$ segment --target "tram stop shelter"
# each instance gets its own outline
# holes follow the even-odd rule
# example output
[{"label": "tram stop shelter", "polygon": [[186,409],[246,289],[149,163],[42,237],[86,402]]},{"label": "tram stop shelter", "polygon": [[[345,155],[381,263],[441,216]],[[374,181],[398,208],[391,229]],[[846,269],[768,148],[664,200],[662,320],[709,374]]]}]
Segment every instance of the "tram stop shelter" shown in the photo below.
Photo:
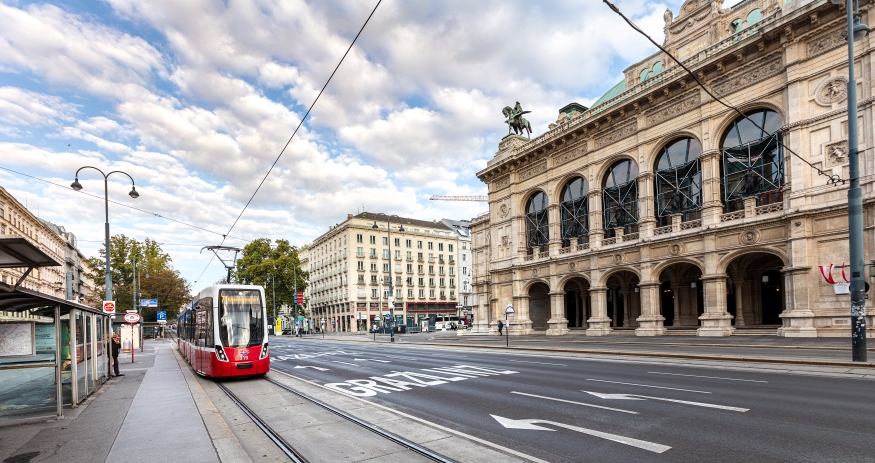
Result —
[{"label": "tram stop shelter", "polygon": [[107,379],[109,370],[106,341],[109,317],[94,308],[20,287],[26,276],[38,268],[63,265],[22,237],[2,237],[0,241],[0,267],[24,269],[18,282],[0,283],[0,426],[36,420],[63,419],[65,407],[75,407]]}]

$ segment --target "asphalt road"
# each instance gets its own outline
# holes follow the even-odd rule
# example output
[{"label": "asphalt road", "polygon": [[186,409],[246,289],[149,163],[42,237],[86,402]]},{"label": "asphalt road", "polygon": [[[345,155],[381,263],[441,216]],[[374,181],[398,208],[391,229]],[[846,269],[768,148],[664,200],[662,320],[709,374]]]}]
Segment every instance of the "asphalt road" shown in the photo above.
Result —
[{"label": "asphalt road", "polygon": [[282,338],[271,338],[272,367],[332,387],[550,462],[706,461],[769,462],[875,461],[875,383],[870,380],[719,369],[704,367],[630,363],[544,355],[508,354],[461,349]]}]

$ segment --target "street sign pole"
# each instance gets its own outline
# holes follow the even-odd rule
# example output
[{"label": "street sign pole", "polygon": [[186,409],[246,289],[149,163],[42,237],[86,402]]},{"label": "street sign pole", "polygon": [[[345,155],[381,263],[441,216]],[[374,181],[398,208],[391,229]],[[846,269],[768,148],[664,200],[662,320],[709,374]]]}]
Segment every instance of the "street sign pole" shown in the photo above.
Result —
[{"label": "street sign pole", "polygon": [[514,314],[514,310],[513,305],[509,303],[506,308],[505,313],[506,320],[505,321],[506,348],[507,347],[509,347],[509,323],[508,325],[509,315]]}]

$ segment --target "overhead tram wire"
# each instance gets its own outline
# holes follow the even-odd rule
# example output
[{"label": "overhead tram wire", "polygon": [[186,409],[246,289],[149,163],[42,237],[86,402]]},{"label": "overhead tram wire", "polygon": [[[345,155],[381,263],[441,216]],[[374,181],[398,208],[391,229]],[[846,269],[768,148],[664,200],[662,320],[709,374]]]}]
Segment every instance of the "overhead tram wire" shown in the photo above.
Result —
[{"label": "overhead tram wire", "polygon": [[[292,134],[247,202],[221,241],[220,245],[224,244],[225,237],[229,235],[236,225],[280,159],[314,107],[350,51],[379,6],[382,0],[378,0],[377,3],[367,18],[343,55],[314,100],[309,107]],[[212,258],[200,275],[202,276],[213,260]]]},{"label": "overhead tram wire", "polygon": [[[252,240],[237,237],[229,236],[220,232],[215,231],[168,217],[149,211],[132,206],[109,199],[108,202],[141,212],[185,226],[201,230],[209,233],[243,241],[249,242]],[[55,186],[81,194],[102,200],[105,198],[80,190],[75,190],[66,185],[62,185],[45,179],[0,166],[0,169],[19,175],[43,182]]]},{"label": "overhead tram wire", "polygon": [[[602,0],[608,6],[636,31],[645,37],[655,46],[669,57],[683,69],[710,97],[725,107],[735,112],[761,130],[765,133],[769,133],[756,122],[751,119],[736,107],[724,101],[718,97],[688,68],[684,64],[655,41],[646,33],[620,11],[619,8],[608,0]],[[781,146],[797,158],[822,175],[829,178],[828,183],[833,185],[844,184],[847,181],[836,174],[827,173],[805,159],[786,145],[784,144],[782,140],[778,140]]]}]

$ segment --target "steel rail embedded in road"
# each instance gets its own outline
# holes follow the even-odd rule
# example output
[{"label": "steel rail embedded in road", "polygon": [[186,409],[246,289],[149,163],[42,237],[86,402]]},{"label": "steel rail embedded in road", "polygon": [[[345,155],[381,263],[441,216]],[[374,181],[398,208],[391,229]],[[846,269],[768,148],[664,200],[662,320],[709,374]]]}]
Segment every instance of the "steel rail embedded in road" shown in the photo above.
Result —
[{"label": "steel rail embedded in road", "polygon": [[444,463],[456,463],[455,461],[419,445],[364,421],[329,405],[319,400],[308,396],[270,378],[263,378],[267,381],[279,387],[321,407],[380,436],[434,461]]},{"label": "steel rail embedded in road", "polygon": [[226,393],[231,400],[261,429],[294,463],[308,463],[308,460],[302,456],[287,442],[266,423],[246,406],[242,401],[226,387],[222,384],[217,382],[217,386]]}]

